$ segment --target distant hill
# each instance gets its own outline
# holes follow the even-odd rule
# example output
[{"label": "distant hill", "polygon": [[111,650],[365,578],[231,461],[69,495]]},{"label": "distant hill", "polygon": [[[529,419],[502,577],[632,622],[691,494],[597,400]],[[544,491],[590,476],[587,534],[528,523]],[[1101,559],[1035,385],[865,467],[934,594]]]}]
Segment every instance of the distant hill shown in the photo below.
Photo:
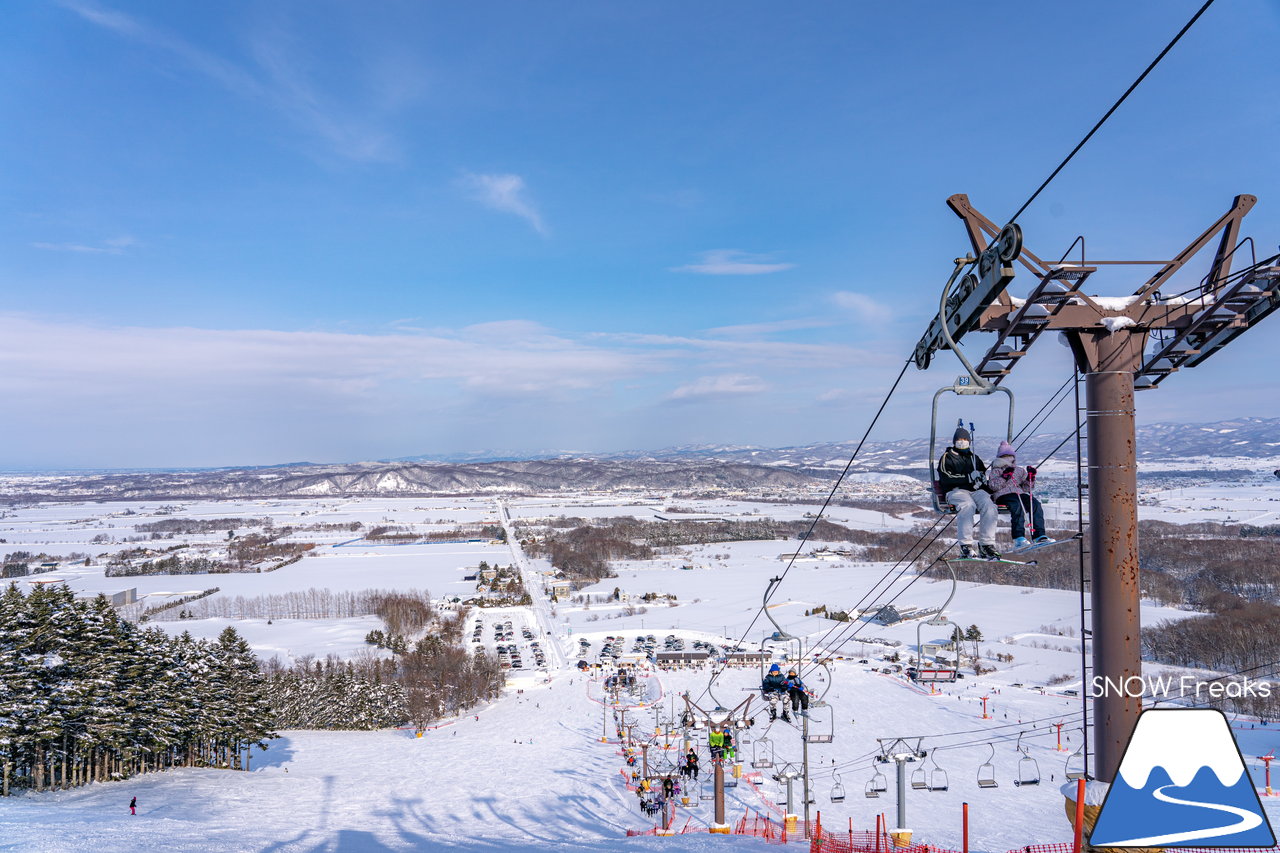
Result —
[{"label": "distant hill", "polygon": [[[361,495],[406,496],[410,495],[588,490],[624,487],[672,491],[715,489],[803,488],[829,480],[847,463],[856,441],[777,448],[702,445],[608,454],[555,454],[551,457],[491,461],[414,459],[350,464],[293,463],[279,466],[163,471],[68,472],[5,476],[0,491],[7,501],[93,499],[109,500]],[[1139,461],[1152,469],[1191,470],[1222,467],[1271,469],[1280,455],[1280,419],[1243,418],[1204,424],[1155,424],[1138,430]],[[852,469],[862,483],[875,480],[877,474],[906,474],[922,478],[927,465],[928,439],[920,438],[888,442],[868,442]],[[1032,435],[1019,450],[1022,460],[1039,462],[1068,437],[1062,433]],[[989,459],[997,442],[979,436],[978,451]],[[1060,449],[1058,459],[1074,459],[1074,440]]]},{"label": "distant hill", "polygon": [[[474,454],[406,457],[392,462],[475,462],[500,460],[567,459],[708,462],[729,462],[817,471],[843,468],[858,443],[854,440],[775,448],[746,445],[686,445],[650,451],[628,451],[598,454],[557,451],[517,454],[488,451]],[[1243,418],[1203,424],[1157,424],[1139,427],[1137,432],[1139,461],[1175,463],[1186,459],[1223,458],[1263,459],[1280,456],[1280,419]],[[926,467],[929,447],[928,437],[890,441],[868,441],[853,468],[858,471],[900,471]],[[1074,439],[1059,448],[1067,433],[1037,433],[1019,443],[1019,455],[1026,460],[1039,460],[1058,449],[1058,456],[1074,458]],[[979,435],[977,450],[985,457],[992,456],[1000,437]],[[945,447],[949,434],[940,437],[940,446]]]}]

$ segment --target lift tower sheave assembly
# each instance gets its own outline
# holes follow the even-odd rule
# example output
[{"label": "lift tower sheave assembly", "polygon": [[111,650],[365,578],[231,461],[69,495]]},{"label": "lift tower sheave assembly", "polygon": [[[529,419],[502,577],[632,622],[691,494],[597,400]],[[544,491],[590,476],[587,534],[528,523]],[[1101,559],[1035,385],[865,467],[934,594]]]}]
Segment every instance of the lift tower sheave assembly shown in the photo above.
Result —
[{"label": "lift tower sheave assembly", "polygon": [[[1141,674],[1136,475],[1135,390],[1154,388],[1179,369],[1197,366],[1280,307],[1280,254],[1257,261],[1250,238],[1240,239],[1241,221],[1257,201],[1252,195],[1237,195],[1230,209],[1173,259],[1165,261],[1108,261],[1087,259],[1083,236],[1056,262],[1046,262],[1022,247],[1021,232],[1011,225],[1000,228],[972,207],[967,196],[958,193],[947,204],[964,221],[974,254],[955,263],[978,270],[965,275],[944,308],[948,330],[956,345],[969,330],[993,332],[997,338],[974,368],[978,380],[998,386],[1046,330],[1064,333],[1079,371],[1085,377],[1093,668],[1095,681],[1106,688],[1095,692],[1084,685],[1094,705],[1095,778],[1112,782],[1141,708],[1141,697],[1128,695],[1121,685]],[[1112,265],[1150,265],[1159,269],[1129,297],[1100,298],[1081,289],[1099,268]],[[1218,240],[1212,263],[1199,283],[1174,296],[1161,295],[1171,278],[1217,236]],[[914,360],[920,369],[927,368],[935,351],[949,347],[937,316],[915,348]],[[1006,291],[1017,262],[1037,279],[1025,298],[1015,300]],[[1250,265],[1240,264],[1247,242]]]}]

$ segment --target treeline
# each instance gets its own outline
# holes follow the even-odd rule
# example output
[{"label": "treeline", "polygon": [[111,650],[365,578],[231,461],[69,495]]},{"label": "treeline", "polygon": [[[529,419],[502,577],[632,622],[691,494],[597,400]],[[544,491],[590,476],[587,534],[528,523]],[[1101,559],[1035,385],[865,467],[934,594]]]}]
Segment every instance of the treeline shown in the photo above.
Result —
[{"label": "treeline", "polygon": [[[292,533],[292,529],[285,528],[272,534],[250,534],[231,540],[228,544],[228,558],[240,571],[270,560],[282,561],[285,563],[294,561],[315,547],[315,543],[289,540],[285,538]],[[269,571],[281,567],[277,565],[265,570]]]},{"label": "treeline", "polygon": [[[1243,536],[1243,528],[1208,523],[1179,525],[1156,521],[1139,521],[1139,560],[1142,595],[1161,605],[1215,611],[1229,610],[1249,602],[1273,600],[1280,596],[1280,540]],[[1066,544],[1034,552],[1035,565],[980,562],[952,563],[959,580],[1069,590],[1079,590],[1080,567],[1078,545]],[[918,568],[933,565],[953,542],[953,533],[922,550],[918,546],[924,527],[907,532],[877,531],[852,531],[855,543],[867,545],[861,556],[868,561],[897,562],[910,550]],[[1055,538],[1069,538],[1075,531],[1049,530]]]},{"label": "treeline", "polygon": [[177,555],[136,563],[123,562],[109,564],[104,571],[105,577],[126,577],[156,575],[224,574],[245,570],[226,562],[203,557],[184,559]]},{"label": "treeline", "polygon": [[[614,576],[608,565],[611,560],[652,560],[659,550],[692,545],[739,541],[785,539],[806,536],[812,522],[805,520],[783,521],[768,519],[675,522],[642,520],[631,517],[613,517],[590,522],[579,518],[555,520],[551,526],[554,531],[538,537],[526,528],[522,541],[528,554],[549,559],[553,566],[577,581],[591,582]],[[823,519],[817,522],[809,539],[814,541],[837,542],[855,542],[864,533]]]},{"label": "treeline", "polygon": [[499,695],[505,679],[497,660],[479,648],[471,654],[460,646],[467,613],[432,611],[426,622],[420,621],[425,613],[411,597],[394,593],[383,602],[382,611],[386,630],[371,631],[366,641],[392,652],[391,659],[368,658],[355,662],[342,662],[332,656],[324,662],[302,661],[287,669],[275,660],[268,667],[271,704],[281,728],[374,729],[407,722],[422,728],[446,716],[458,714]]},{"label": "treeline", "polygon": [[325,661],[300,661],[288,669],[275,658],[266,665],[268,698],[278,727],[283,729],[370,730],[400,725],[408,721],[407,696],[397,677],[395,661],[375,659],[358,662],[344,662],[331,654]]},{"label": "treeline", "polygon": [[206,519],[180,518],[167,518],[156,521],[145,522],[134,525],[135,532],[144,533],[173,534],[183,535],[188,534],[221,533],[240,528],[271,526],[272,520],[268,518],[228,518]]},{"label": "treeline", "polygon": [[1273,672],[1275,660],[1280,659],[1280,607],[1270,603],[1252,602],[1236,608],[1208,615],[1168,621],[1143,629],[1141,638],[1144,658],[1173,665],[1225,672],[1248,672],[1254,678],[1268,676]]},{"label": "treeline", "polygon": [[[424,590],[393,591],[376,589],[353,591],[335,591],[328,589],[311,588],[253,597],[212,597],[199,600],[186,609],[187,618],[199,619],[216,617],[234,619],[311,619],[344,618],[380,614],[378,609],[390,598],[409,598],[423,602],[430,608],[430,594]],[[174,620],[178,617],[170,610],[153,616],[158,620]]]},{"label": "treeline", "polygon": [[65,585],[36,589],[25,595],[12,583],[0,596],[0,790],[6,796],[13,789],[62,789],[177,766],[217,766],[248,769],[250,748],[274,737],[263,678],[248,644],[230,627],[214,642],[195,640],[187,633],[175,638],[157,629],[143,630],[118,617],[104,596],[88,601],[77,599]]}]

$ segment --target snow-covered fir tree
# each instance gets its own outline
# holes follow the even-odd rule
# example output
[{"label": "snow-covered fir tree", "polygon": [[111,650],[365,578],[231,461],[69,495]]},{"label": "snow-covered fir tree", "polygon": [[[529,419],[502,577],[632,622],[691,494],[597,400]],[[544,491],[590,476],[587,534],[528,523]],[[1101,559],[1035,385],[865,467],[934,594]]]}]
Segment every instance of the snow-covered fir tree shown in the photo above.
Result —
[{"label": "snow-covered fir tree", "polygon": [[89,601],[76,599],[66,585],[38,588],[25,595],[12,584],[0,594],[0,794],[7,795],[13,788],[59,789],[179,765],[202,764],[230,767],[246,767],[249,750],[274,737],[263,677],[246,643],[229,627],[216,644],[192,639],[188,634],[174,639],[158,629],[142,630],[119,617],[103,595]]}]

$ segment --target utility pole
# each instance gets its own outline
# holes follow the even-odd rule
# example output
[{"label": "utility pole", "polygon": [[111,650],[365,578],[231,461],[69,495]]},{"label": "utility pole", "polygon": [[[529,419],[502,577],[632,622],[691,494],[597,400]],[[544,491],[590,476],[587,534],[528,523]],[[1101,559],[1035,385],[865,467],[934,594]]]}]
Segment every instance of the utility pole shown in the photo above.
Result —
[{"label": "utility pole", "polygon": [[[1136,475],[1135,391],[1156,388],[1175,371],[1197,366],[1280,307],[1280,254],[1257,261],[1251,239],[1240,240],[1241,221],[1257,201],[1252,195],[1236,195],[1231,208],[1173,259],[1153,261],[1105,261],[1086,258],[1084,237],[1079,237],[1057,262],[1045,261],[1023,248],[1020,227],[1010,224],[1001,229],[971,206],[966,195],[956,194],[946,202],[965,224],[974,254],[957,262],[956,272],[975,264],[977,274],[966,274],[915,348],[916,367],[926,369],[937,350],[974,329],[996,333],[996,340],[970,373],[985,394],[999,385],[1045,331],[1060,331],[1071,348],[1077,369],[1085,376],[1088,474],[1089,548],[1092,624],[1081,641],[1092,641],[1093,684],[1085,685],[1094,708],[1095,778],[1112,782],[1141,709],[1141,695],[1129,695],[1122,685],[1141,675]],[[1159,269],[1129,297],[1103,299],[1081,289],[1093,274],[1106,265],[1150,265]],[[1218,242],[1212,263],[1199,284],[1169,297],[1160,290],[1217,236]],[[1025,298],[1015,303],[1006,291],[1017,261],[1037,279]],[[1233,261],[1244,259],[1247,242],[1250,263],[1232,274]]]},{"label": "utility pole", "polygon": [[[711,729],[735,728],[746,727],[749,719],[748,714],[750,704],[754,697],[750,695],[732,709],[726,709],[718,704],[707,712],[695,704],[687,692],[683,696],[686,706],[686,712],[692,720],[695,713],[700,720]],[[724,761],[723,756],[712,761],[714,768],[714,821],[709,829],[711,833],[728,834],[731,828],[726,819],[724,793]]]}]

